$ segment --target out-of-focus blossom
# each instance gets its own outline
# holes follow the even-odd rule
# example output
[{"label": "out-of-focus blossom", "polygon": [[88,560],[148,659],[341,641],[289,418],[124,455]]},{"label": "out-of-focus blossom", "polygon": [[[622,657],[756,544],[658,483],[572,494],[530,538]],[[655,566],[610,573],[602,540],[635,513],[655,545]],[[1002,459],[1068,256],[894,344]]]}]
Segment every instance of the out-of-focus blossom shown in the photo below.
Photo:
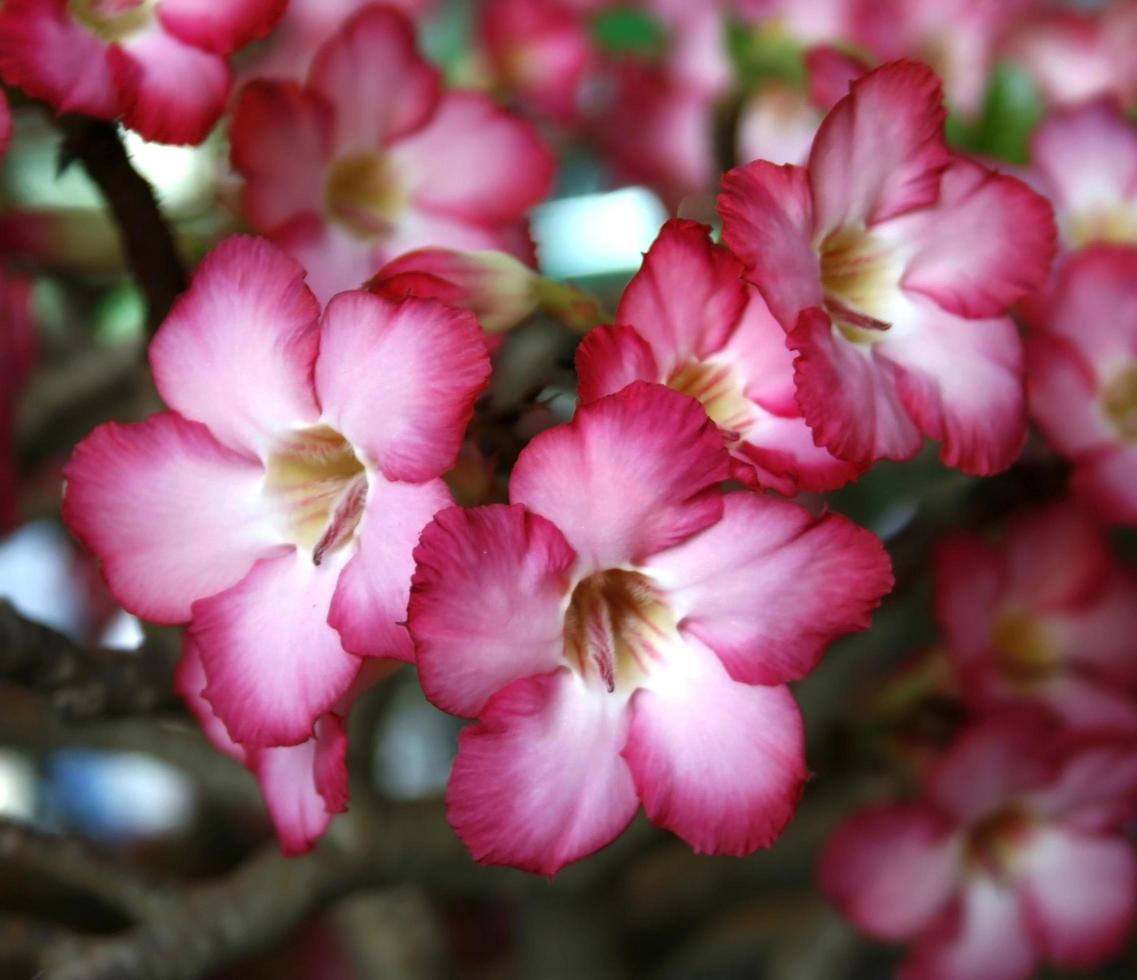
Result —
[{"label": "out-of-focus blossom", "polygon": [[1074,462],[1073,488],[1105,521],[1137,524],[1137,247],[1095,245],[1069,259],[1046,292],[1030,306],[1033,329],[1027,340],[1027,382],[1032,417],[1054,449]]},{"label": "out-of-focus blossom", "polygon": [[1024,67],[1049,103],[1061,106],[1071,105],[1102,96],[1111,96],[1128,104],[1137,99],[1137,60],[1132,56],[1137,42],[1137,5],[1130,0],[1115,0],[1100,7],[1078,10],[1059,7],[1037,10],[1022,18],[1003,44],[1001,54]]},{"label": "out-of-focus blossom", "polygon": [[239,81],[244,82],[257,78],[304,81],[318,49],[358,12],[379,2],[384,6],[396,8],[413,18],[423,18],[435,8],[435,0],[289,0],[285,13],[265,44],[245,59],[238,72]]},{"label": "out-of-focus blossom", "polygon": [[799,0],[732,0],[732,5],[745,21],[761,25],[763,29],[781,34],[805,46],[830,43],[846,40],[852,36],[854,24],[854,0],[810,0],[806,3]]},{"label": "out-of-focus blossom", "polygon": [[1032,138],[1031,151],[1034,182],[1050,199],[1054,207],[1061,237],[1067,250],[1076,250],[1093,242],[1137,242],[1137,129],[1111,99],[1100,100],[1056,112],[1041,125]]},{"label": "out-of-focus blossom", "polygon": [[2,90],[0,90],[0,158],[2,158],[6,152],[11,135],[12,127],[11,117],[7,99]]},{"label": "out-of-focus blossom", "polygon": [[652,822],[676,833],[700,853],[745,854],[773,842],[793,813],[805,779],[802,721],[786,683],[807,675],[836,636],[868,626],[869,614],[892,584],[888,558],[876,537],[837,515],[816,518],[795,504],[747,492],[720,493],[730,468],[721,437],[697,401],[662,386],[635,382],[617,394],[581,406],[572,422],[538,435],[521,454],[509,480],[511,504],[442,511],[422,533],[408,614],[421,681],[429,700],[447,712],[480,720],[463,731],[447,794],[450,823],[478,860],[550,874],[607,844],[625,828],[642,804]]},{"label": "out-of-focus blossom", "polygon": [[0,534],[14,527],[18,517],[18,486],[14,439],[18,396],[33,368],[36,357],[36,336],[31,307],[31,284],[28,280],[11,275],[0,265]]},{"label": "out-of-focus blossom", "polygon": [[539,310],[543,310],[574,329],[583,331],[599,322],[600,314],[594,298],[569,285],[548,280],[505,252],[462,252],[450,249],[428,248],[408,253],[389,262],[366,285],[371,291],[395,300],[411,295],[434,299],[472,311],[487,334],[501,334],[514,328]]},{"label": "out-of-focus blossom", "polygon": [[769,311],[758,290],[742,281],[743,265],[725,248],[710,242],[709,227],[676,218],[666,224],[624,294],[617,312],[615,326],[593,329],[578,348],[577,359],[581,399],[586,403],[616,392],[635,379],[665,384],[697,399],[720,430],[731,456],[731,476],[750,487],[770,487],[790,496],[800,490],[830,490],[856,477],[856,468],[816,446],[795,402],[792,355],[785,345],[785,333]]},{"label": "out-of-focus blossom", "polygon": [[318,51],[305,87],[292,82],[256,81],[245,87],[238,100],[231,129],[233,166],[245,177],[243,211],[250,222],[305,265],[311,287],[324,300],[340,290],[359,286],[395,255],[431,245],[466,250],[499,249],[532,262],[532,246],[523,217],[550,189],[555,163],[530,126],[475,92],[441,92],[438,74],[417,52],[413,24],[397,10],[372,6],[356,15]]},{"label": "out-of-focus blossom", "polygon": [[285,0],[118,0],[8,0],[0,9],[0,78],[53,106],[59,112],[78,112],[104,119],[119,119],[151,142],[199,144],[214,126],[226,106],[231,88],[228,55],[268,32],[285,9]]},{"label": "out-of-focus blossom", "polygon": [[762,159],[777,164],[804,164],[823,114],[814,106],[806,90],[787,84],[769,84],[762,87],[747,99],[739,119],[737,141],[738,160],[747,161]]},{"label": "out-of-focus blossom", "polygon": [[914,944],[898,973],[902,980],[1025,980],[1045,962],[1066,970],[1091,968],[1120,952],[1137,915],[1137,856],[1122,827],[1137,811],[1137,748],[1131,741],[1079,740],[1059,732],[1045,718],[1011,712],[967,730],[930,771],[920,798],[912,803],[887,803],[861,810],[840,827],[821,854],[819,886],[859,929],[876,939]]},{"label": "out-of-focus blossom", "polygon": [[1074,727],[1137,730],[1137,582],[1112,556],[1106,536],[1087,513],[1067,503],[1024,514],[1011,522],[1002,541],[992,542],[976,534],[959,535],[943,543],[936,560],[936,611],[950,653],[958,668],[966,700],[981,710],[1020,701],[1045,705]]},{"label": "out-of-focus blossom", "polygon": [[981,476],[1005,468],[1016,458],[1025,436],[1022,345],[1007,310],[1044,281],[1054,249],[1055,228],[1049,204],[1019,181],[952,154],[943,140],[944,112],[938,79],[925,65],[897,61],[862,77],[827,116],[813,144],[807,168],[755,162],[726,174],[719,202],[726,242],[747,266],[747,278],[759,287],[794,351],[798,404],[819,445],[859,467],[881,458],[908,459],[918,452],[925,436],[941,441],[941,458],[948,464]]},{"label": "out-of-focus blossom", "polygon": [[475,399],[489,376],[489,362],[473,315],[426,300],[411,299],[395,304],[365,292],[342,293],[321,312],[296,263],[262,240],[235,237],[210,253],[152,342],[149,355],[156,386],[170,410],[133,425],[103,424],[79,445],[67,467],[63,517],[75,534],[100,558],[110,590],[131,613],[160,623],[187,623],[208,680],[203,692],[233,740],[247,747],[300,744],[311,737],[317,720],[333,710],[355,679],[364,657],[411,658],[411,642],[403,624],[418,533],[436,511],[452,502],[439,476],[453,464]]}]

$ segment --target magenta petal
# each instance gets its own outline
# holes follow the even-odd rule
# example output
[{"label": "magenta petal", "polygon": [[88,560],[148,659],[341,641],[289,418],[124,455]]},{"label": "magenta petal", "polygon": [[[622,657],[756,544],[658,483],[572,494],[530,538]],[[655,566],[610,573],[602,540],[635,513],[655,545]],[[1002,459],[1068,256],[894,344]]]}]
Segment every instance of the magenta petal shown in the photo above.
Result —
[{"label": "magenta petal", "polygon": [[501,864],[549,875],[607,845],[629,824],[639,806],[630,773],[619,753],[626,738],[628,719],[625,703],[598,688],[588,687],[566,667],[552,673],[515,681],[492,698],[482,713],[482,721],[463,730],[447,791],[447,810],[451,826],[480,863]]},{"label": "magenta petal", "polygon": [[563,662],[564,610],[576,556],[554,524],[517,506],[494,505],[472,509],[452,508],[439,513],[425,530],[415,554],[416,564],[407,621],[415,646],[420,679],[427,697],[444,711],[468,717],[477,715],[491,695],[515,680],[555,669]]},{"label": "magenta petal", "polygon": [[414,565],[413,553],[422,531],[437,511],[452,504],[450,493],[440,479],[418,484],[389,482],[379,474],[370,475],[366,509],[358,529],[358,549],[341,574],[333,598],[328,622],[340,634],[343,645],[349,652],[362,656],[388,657],[406,661],[413,661],[413,648],[406,628],[407,606]]},{"label": "magenta petal", "polygon": [[318,304],[303,280],[304,274],[299,265],[264,240],[234,236],[213,249],[197,269],[190,290],[180,298],[151,343],[150,362],[157,387],[165,402],[185,417],[204,423],[216,438],[233,449],[263,458],[280,434],[296,426],[314,423],[320,413],[311,377],[318,346]]},{"label": "magenta petal", "polygon": [[262,467],[217,443],[205,427],[168,412],[132,425],[108,423],[98,428],[79,444],[65,469],[66,487],[62,516],[70,528],[101,561],[110,590],[131,612],[156,622],[174,623],[189,620],[191,603],[225,589],[241,579],[257,560],[273,553],[282,545],[261,493]]},{"label": "magenta petal", "polygon": [[667,377],[660,372],[650,346],[636,330],[628,326],[601,326],[590,330],[577,348],[575,362],[579,383],[579,397],[584,404],[618,392],[635,380],[664,383]]},{"label": "magenta petal", "polygon": [[804,757],[804,733],[800,713],[787,687],[750,686],[733,681],[717,658],[695,641],[669,653],[667,663],[657,668],[631,701],[632,719],[624,754],[649,820],[683,838],[697,853],[745,855],[774,843],[794,813],[807,776]]},{"label": "magenta petal", "polygon": [[220,3],[215,0],[161,0],[157,13],[163,27],[185,43],[222,55],[226,55],[267,34],[281,17],[287,7],[287,0],[226,0]]},{"label": "magenta petal", "polygon": [[218,595],[195,603],[190,630],[200,649],[208,681],[205,694],[234,740],[250,746],[295,745],[311,737],[316,721],[335,706],[358,674],[361,661],[344,650],[338,633],[327,624],[329,609],[342,565],[329,560],[317,567],[305,553],[293,552],[259,562],[239,584]]},{"label": "magenta petal", "polygon": [[728,458],[718,431],[697,401],[662,386],[636,382],[614,395],[580,407],[571,423],[539,434],[521,453],[510,480],[510,499],[551,520],[591,568],[604,569],[638,561],[681,541],[719,519],[723,508],[718,486],[729,473]]},{"label": "magenta petal", "polygon": [[425,481],[439,476],[454,463],[475,400],[488,381],[490,367],[481,331],[472,314],[429,300],[409,298],[396,304],[364,291],[336,295],[325,310],[315,377],[324,420],[339,431],[390,480]]},{"label": "magenta petal", "polygon": [[917,805],[885,804],[860,811],[841,825],[827,843],[819,864],[819,887],[845,916],[868,935],[885,940],[906,940],[920,932],[946,905],[958,885],[959,842],[953,838],[951,822],[931,808]]},{"label": "magenta petal", "polygon": [[678,546],[656,554],[644,567],[664,590],[684,632],[698,638],[720,657],[733,679],[750,684],[781,684],[805,676],[816,664],[828,644],[840,635],[868,627],[871,612],[893,585],[889,559],[878,537],[836,514],[816,519],[798,504],[746,493],[727,493],[722,520]]}]

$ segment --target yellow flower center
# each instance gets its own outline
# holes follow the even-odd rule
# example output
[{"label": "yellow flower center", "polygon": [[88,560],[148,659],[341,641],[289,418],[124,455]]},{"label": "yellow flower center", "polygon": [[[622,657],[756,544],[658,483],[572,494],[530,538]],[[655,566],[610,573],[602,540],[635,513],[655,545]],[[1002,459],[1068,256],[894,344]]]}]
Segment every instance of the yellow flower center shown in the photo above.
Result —
[{"label": "yellow flower center", "polygon": [[146,28],[151,21],[159,0],[69,0],[69,9],[73,17],[89,31],[107,43],[115,43]]},{"label": "yellow flower center", "polygon": [[820,276],[827,309],[841,334],[851,343],[868,344],[880,339],[883,331],[888,329],[887,298],[898,280],[887,245],[862,228],[843,227],[828,235],[821,244],[819,252]]},{"label": "yellow flower center", "polygon": [[1043,625],[1031,616],[1019,613],[1006,613],[997,620],[992,633],[992,641],[1001,673],[1008,684],[1016,689],[1031,689],[1048,679],[1059,669],[1061,662],[1061,652],[1047,633]]},{"label": "yellow flower center", "polygon": [[377,153],[357,153],[338,159],[331,169],[326,187],[326,205],[329,215],[344,226],[357,237],[368,241],[389,234],[406,204],[406,195],[398,180],[395,170],[389,159]]},{"label": "yellow flower center", "polygon": [[567,661],[585,678],[596,677],[611,691],[629,692],[637,687],[653,662],[661,658],[663,647],[678,638],[675,620],[661,594],[648,577],[638,572],[615,569],[594,574],[582,580],[573,591],[564,621],[564,642]]},{"label": "yellow flower center", "polygon": [[1103,397],[1104,411],[1123,440],[1130,441],[1137,441],[1137,363],[1131,363],[1121,370],[1104,386]]},{"label": "yellow flower center", "polygon": [[320,564],[325,557],[351,541],[363,513],[368,485],[365,470],[347,440],[332,428],[321,425],[296,432],[273,452],[266,465],[265,491],[279,504],[284,515],[287,538],[300,548],[311,551],[314,564]]},{"label": "yellow flower center", "polygon": [[1032,830],[1033,820],[1020,808],[1012,805],[1005,807],[982,819],[970,828],[964,848],[964,860],[970,871],[1003,880],[1009,878],[1015,871],[1025,838]]},{"label": "yellow flower center", "polygon": [[702,404],[709,417],[721,428],[733,433],[739,433],[745,429],[754,414],[754,405],[744,394],[743,387],[732,368],[727,365],[695,360],[691,360],[677,368],[667,381],[669,387],[696,399]]}]

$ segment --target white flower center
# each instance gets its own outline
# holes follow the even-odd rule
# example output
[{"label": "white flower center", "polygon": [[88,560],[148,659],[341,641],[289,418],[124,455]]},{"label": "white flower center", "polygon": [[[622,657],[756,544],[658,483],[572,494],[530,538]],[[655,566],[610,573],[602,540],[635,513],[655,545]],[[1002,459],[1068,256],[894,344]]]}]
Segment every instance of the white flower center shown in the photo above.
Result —
[{"label": "white flower center", "polygon": [[648,576],[629,570],[611,569],[586,577],[574,588],[564,620],[565,655],[570,665],[586,679],[599,679],[608,690],[629,694],[639,685],[653,664],[660,660],[664,648],[678,638],[676,622],[661,593]]},{"label": "white flower center", "polygon": [[389,159],[378,153],[355,153],[337,160],[331,168],[325,191],[326,208],[330,216],[357,238],[370,240],[390,234],[397,219],[406,206],[406,194]]},{"label": "white flower center", "polygon": [[270,455],[266,466],[265,489],[283,513],[287,538],[299,548],[311,551],[313,562],[318,565],[329,554],[344,546],[352,540],[363,513],[368,487],[366,471],[347,440],[332,428],[321,425],[296,431]]}]

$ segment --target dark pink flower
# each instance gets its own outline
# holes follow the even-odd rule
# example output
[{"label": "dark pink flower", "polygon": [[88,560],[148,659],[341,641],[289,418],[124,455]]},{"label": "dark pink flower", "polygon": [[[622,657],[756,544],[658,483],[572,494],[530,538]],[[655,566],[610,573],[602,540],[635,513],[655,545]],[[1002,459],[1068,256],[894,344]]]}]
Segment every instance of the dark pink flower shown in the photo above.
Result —
[{"label": "dark pink flower", "polygon": [[587,403],[620,390],[634,379],[662,383],[698,399],[720,430],[732,458],[732,477],[752,487],[768,486],[790,496],[800,489],[828,491],[856,477],[858,470],[816,446],[794,398],[792,354],[785,345],[785,333],[769,311],[758,290],[742,281],[743,266],[726,248],[711,243],[707,226],[676,218],[666,224],[624,294],[617,312],[615,326],[596,328],[587,334],[576,355],[581,399]]},{"label": "dark pink flower", "polygon": [[1056,451],[1074,462],[1073,488],[1105,521],[1137,524],[1137,247],[1095,245],[1070,258],[1060,269],[1049,289],[1031,305],[1033,330],[1027,338],[1028,388],[1032,418]]},{"label": "dark pink flower", "polygon": [[797,400],[818,444],[859,467],[881,458],[908,459],[917,453],[925,436],[940,441],[944,462],[979,475],[1006,468],[1018,454],[1025,436],[1022,348],[1008,308],[1044,281],[1054,249],[1054,224],[1048,203],[1020,182],[950,153],[943,139],[944,112],[939,84],[931,70],[912,62],[896,62],[864,75],[828,115],[815,138],[807,168],[755,162],[726,174],[719,202],[726,242],[747,266],[747,278],[759,287],[794,351]]},{"label": "dark pink flower", "polygon": [[1102,99],[1054,113],[1042,123],[1032,138],[1032,170],[1035,183],[1052,201],[1063,243],[1068,250],[1076,250],[1096,241],[1137,243],[1137,130],[1112,100]]},{"label": "dark pink flower", "polygon": [[1137,857],[1121,826],[1137,812],[1137,747],[1131,741],[1075,740],[1058,732],[1043,718],[1011,713],[968,729],[929,772],[921,797],[916,802],[883,804],[860,811],[839,828],[823,852],[819,873],[820,888],[859,929],[878,940],[913,943],[899,974],[903,980],[1026,980],[1045,962],[1064,969],[1088,969],[1119,953],[1137,916]]},{"label": "dark pink flower", "polygon": [[321,311],[297,264],[264,241],[235,237],[209,254],[151,344],[150,360],[156,386],[170,410],[133,425],[103,424],[80,444],[67,467],[63,515],[69,526],[100,559],[111,591],[128,610],[148,620],[188,624],[208,678],[204,694],[232,738],[247,747],[297,744],[311,738],[314,723],[338,703],[359,672],[362,657],[411,658],[411,642],[403,625],[415,544],[422,526],[451,499],[439,477],[454,462],[473,403],[490,373],[484,343],[472,315],[423,299],[393,303],[364,292],[344,293]]},{"label": "dark pink flower", "polygon": [[549,192],[555,162],[529,125],[507,113],[481,94],[461,91],[441,92],[438,72],[417,53],[413,26],[398,10],[372,6],[355,16],[319,50],[304,87],[292,82],[260,81],[247,85],[238,99],[231,130],[233,164],[244,177],[243,210],[250,222],[305,265],[313,289],[323,300],[342,289],[358,287],[393,256],[430,245],[467,250],[500,249],[532,261],[532,249],[524,221],[525,213]]},{"label": "dark pink flower", "polygon": [[1073,727],[1137,731],[1137,583],[1112,555],[1105,534],[1089,514],[1065,502],[1022,515],[1009,524],[1004,538],[996,543],[975,534],[953,536],[942,545],[936,559],[936,611],[967,700],[981,710],[1011,703],[1031,703],[1049,708]]},{"label": "dark pink flower", "polygon": [[480,721],[463,731],[446,798],[451,824],[479,861],[550,874],[612,841],[642,805],[653,822],[678,834],[700,853],[745,854],[773,842],[793,813],[806,776],[801,717],[785,683],[808,674],[833,638],[868,625],[870,611],[892,585],[888,559],[877,538],[837,515],[816,518],[795,504],[746,492],[720,493],[730,468],[720,435],[696,401],[663,386],[635,382],[616,394],[580,407],[572,423],[543,432],[522,453],[510,478],[510,504],[441,511],[422,534],[408,615],[423,689],[438,708]]},{"label": "dark pink flower", "polygon": [[0,78],[51,104],[59,112],[79,112],[105,119],[118,119],[148,140],[167,143],[199,144],[214,126],[226,106],[230,88],[229,54],[267,33],[285,10],[284,0],[9,0],[0,9]]},{"label": "dark pink flower", "polygon": [[18,518],[18,479],[15,440],[15,426],[18,398],[35,364],[37,349],[36,335],[31,306],[31,281],[10,275],[0,265],[0,534],[14,526]]}]

